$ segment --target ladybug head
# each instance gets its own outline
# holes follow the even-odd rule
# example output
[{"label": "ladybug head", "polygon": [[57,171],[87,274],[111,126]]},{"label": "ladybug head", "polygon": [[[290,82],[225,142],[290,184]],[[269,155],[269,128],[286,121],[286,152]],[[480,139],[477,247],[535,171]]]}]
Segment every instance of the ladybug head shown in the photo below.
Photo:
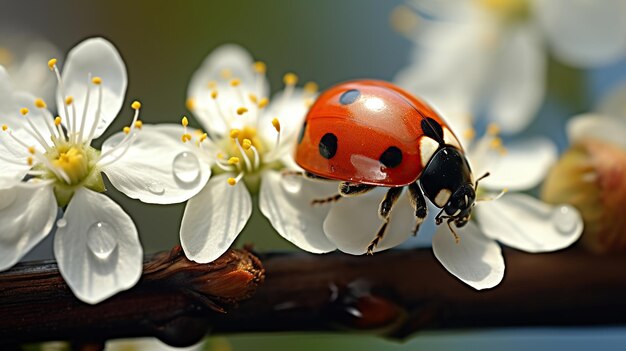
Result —
[{"label": "ladybug head", "polygon": [[463,184],[451,195],[449,200],[444,207],[445,212],[454,222],[457,227],[463,227],[469,220],[472,208],[475,202],[476,196],[474,185],[470,183]]}]

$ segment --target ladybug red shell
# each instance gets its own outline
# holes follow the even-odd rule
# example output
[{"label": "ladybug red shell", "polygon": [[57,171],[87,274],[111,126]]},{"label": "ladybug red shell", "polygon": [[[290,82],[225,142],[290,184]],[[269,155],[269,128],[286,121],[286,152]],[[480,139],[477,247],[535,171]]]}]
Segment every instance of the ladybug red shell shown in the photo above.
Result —
[{"label": "ladybug red shell", "polygon": [[435,138],[423,138],[434,132],[441,132],[444,142],[461,150],[461,146],[445,121],[426,103],[391,83],[371,80],[358,80],[337,85],[322,93],[308,113],[300,136],[296,154],[296,162],[307,171],[326,178],[382,186],[405,186],[417,180],[439,144]]},{"label": "ladybug red shell", "polygon": [[352,196],[364,193],[378,186],[387,187],[388,191],[380,204],[378,213],[384,223],[366,250],[371,254],[385,233],[393,206],[403,191],[403,187],[407,186],[411,205],[415,208],[416,223],[415,232],[426,216],[427,208],[424,195],[441,210],[435,218],[438,225],[445,219],[456,238],[452,223],[461,228],[468,222],[476,196],[475,189],[477,185],[473,178],[469,163],[457,138],[443,118],[426,103],[391,83],[372,80],[361,80],[338,84],[321,94],[308,113],[299,135],[295,159],[309,177],[340,180],[339,195],[327,199],[313,200],[314,204],[336,201],[344,196]]}]

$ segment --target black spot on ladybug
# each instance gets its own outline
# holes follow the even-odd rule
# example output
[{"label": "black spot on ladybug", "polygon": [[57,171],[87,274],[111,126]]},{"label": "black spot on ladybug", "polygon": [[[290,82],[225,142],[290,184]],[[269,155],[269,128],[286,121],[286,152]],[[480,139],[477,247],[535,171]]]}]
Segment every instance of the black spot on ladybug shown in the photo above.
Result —
[{"label": "black spot on ladybug", "polygon": [[307,126],[307,122],[305,121],[300,130],[298,137],[298,144],[300,144],[302,142],[305,132]]},{"label": "black spot on ladybug", "polygon": [[351,104],[357,100],[360,96],[360,91],[355,89],[352,89],[345,92],[341,95],[339,100],[342,105],[347,105]]},{"label": "black spot on ladybug", "polygon": [[331,159],[336,154],[337,148],[337,138],[334,134],[330,133],[326,133],[321,139],[319,143],[319,151],[322,157],[327,159]]},{"label": "black spot on ladybug", "polygon": [[431,118],[427,117],[421,121],[421,126],[423,131],[425,135],[439,142],[443,142],[443,130],[441,125],[435,120]]},{"label": "black spot on ladybug", "polygon": [[402,159],[402,153],[400,149],[394,146],[392,146],[385,150],[382,154],[378,160],[386,167],[391,168],[397,167],[401,163]]}]

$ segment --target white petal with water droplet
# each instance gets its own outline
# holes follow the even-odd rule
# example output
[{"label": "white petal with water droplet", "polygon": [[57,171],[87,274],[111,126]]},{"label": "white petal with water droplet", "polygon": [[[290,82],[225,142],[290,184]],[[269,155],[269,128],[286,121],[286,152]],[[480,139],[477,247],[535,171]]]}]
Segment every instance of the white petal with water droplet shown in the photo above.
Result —
[{"label": "white petal with water droplet", "polygon": [[514,248],[530,252],[543,252],[559,250],[568,247],[580,237],[583,229],[583,222],[577,210],[572,207],[550,206],[530,196],[523,194],[513,194],[509,193],[494,201],[484,202],[477,205],[474,211],[484,233],[488,236]]},{"label": "white petal with water droplet", "polygon": [[96,113],[98,102],[98,86],[94,85],[89,77],[99,77],[103,80],[101,86],[103,91],[101,109],[101,116],[96,128],[94,138],[99,137],[115,119],[122,106],[127,86],[127,74],[125,65],[116,48],[108,41],[102,38],[91,38],[80,43],[71,50],[62,69],[62,76],[65,87],[65,96],[61,95],[60,89],[57,90],[57,103],[59,114],[63,119],[63,123],[67,125],[68,119],[63,108],[66,96],[72,96],[77,113],[77,125],[80,127],[86,100],[87,89],[91,88],[91,92],[84,130],[84,139],[97,119]]},{"label": "white petal with water droplet", "polygon": [[52,187],[48,184],[39,184],[21,183],[11,188],[0,190],[0,222],[2,226],[0,237],[0,271],[10,268],[38,243],[47,236],[52,229],[57,212],[57,206]]},{"label": "white petal with water droplet", "polygon": [[[104,195],[81,187],[74,195],[69,204],[64,216],[67,222],[65,227],[57,229],[54,244],[54,249],[60,272],[76,297],[87,303],[94,304],[104,300],[120,291],[126,290],[135,285],[140,277],[142,269],[143,252],[138,236],[137,230],[132,220],[120,206]],[[111,236],[104,239],[103,243],[90,243],[90,237],[96,223],[106,223],[106,230],[100,230],[98,234]],[[115,242],[114,249],[106,255],[100,255],[111,247],[111,240]]]},{"label": "white petal with water droplet", "polygon": [[[383,222],[378,215],[378,207],[385,194],[386,188],[377,188],[364,195],[342,198],[337,203],[331,204],[331,208],[324,224],[324,230],[329,239],[342,251],[351,254],[358,255],[366,253],[369,245],[375,237]],[[391,218],[384,237],[374,251],[382,251],[396,246],[402,243],[410,237],[415,226],[415,219],[413,210],[410,205],[405,191],[401,196],[391,212]]]},{"label": "white petal with water droplet", "polygon": [[[107,166],[103,169],[114,186],[128,196],[149,203],[167,204],[185,201],[195,195],[204,187],[211,173],[210,166],[207,162],[201,162],[197,155],[185,144],[180,141],[180,136],[175,138],[168,133],[160,132],[164,128],[169,130],[170,126],[150,125],[143,125],[142,129],[138,132],[132,145],[124,155],[117,161]],[[189,158],[195,159],[193,167],[196,167],[197,176],[192,179],[186,178],[183,182],[177,175],[182,167],[180,163],[175,166],[175,160],[180,153],[187,153]],[[105,141],[102,148],[103,152],[110,150],[112,145],[116,145],[126,135],[120,132],[114,135]],[[189,171],[189,165],[187,161],[185,170]]]},{"label": "white petal with water droplet", "polygon": [[505,269],[504,261],[499,245],[493,240],[484,236],[474,223],[470,222],[464,227],[455,229],[460,238],[458,245],[448,226],[444,224],[439,226],[433,238],[433,251],[435,256],[448,271],[465,283],[478,290],[491,288],[499,284],[503,278]]},{"label": "white petal with water droplet", "polygon": [[247,223],[252,211],[252,203],[251,196],[242,180],[233,186],[226,183],[231,174],[222,174],[211,178],[202,191],[197,195],[188,201],[182,221],[180,231],[181,245],[189,259],[199,263],[207,263],[213,261],[222,255],[231,245]]},{"label": "white petal with water droplet", "polygon": [[334,195],[337,191],[337,184],[333,182],[313,181],[297,176],[283,176],[279,171],[267,171],[263,173],[259,197],[259,205],[261,211],[280,235],[302,249],[314,253],[322,253],[334,250],[336,246],[327,239],[322,227],[330,206],[312,206],[311,201],[316,198]]}]

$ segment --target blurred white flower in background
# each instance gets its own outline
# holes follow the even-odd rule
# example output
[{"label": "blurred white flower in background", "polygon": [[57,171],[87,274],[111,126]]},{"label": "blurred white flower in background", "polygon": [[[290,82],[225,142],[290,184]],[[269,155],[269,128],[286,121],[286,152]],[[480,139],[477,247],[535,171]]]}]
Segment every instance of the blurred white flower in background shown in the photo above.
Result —
[{"label": "blurred white flower in background", "polygon": [[[152,203],[171,203],[184,201],[198,192],[205,183],[200,182],[192,186],[181,187],[173,171],[173,158],[186,149],[139,120],[140,103],[136,101],[131,105],[135,112],[130,127],[104,141],[102,152],[91,147],[92,139],[99,138],[116,117],[123,103],[127,85],[126,67],[115,47],[101,37],[83,41],[69,52],[61,75],[56,59],[49,60],[48,67],[58,76],[57,101],[60,116],[53,118],[44,100],[15,89],[5,70],[0,66],[0,211],[0,221],[3,225],[0,235],[0,270],[8,269],[50,233],[54,225],[59,207],[66,209],[63,217],[57,221],[54,250],[60,272],[75,295],[84,302],[95,304],[134,285],[141,275],[143,255],[136,228],[132,220],[120,206],[101,193],[105,191],[102,173],[106,174],[113,185],[128,196]],[[209,174],[203,174],[205,182]],[[45,67],[45,60],[39,63]]]},{"label": "blurred white flower in background", "polygon": [[[273,212],[268,212],[264,189],[275,187],[275,182],[281,182],[278,169],[294,164],[291,156],[299,128],[318,89],[314,83],[309,83],[302,89],[296,88],[297,78],[292,72],[284,76],[285,89],[269,100],[269,88],[266,76],[266,65],[262,62],[255,62],[247,51],[233,44],[220,47],[213,51],[194,74],[189,85],[187,105],[204,128],[205,132],[189,130],[187,117],[183,118],[183,128],[164,125],[157,127],[161,130],[169,130],[174,137],[188,147],[188,158],[194,160],[194,167],[202,167],[208,173],[212,167],[215,174],[200,193],[188,201],[182,221],[180,231],[181,244],[188,258],[199,263],[211,262],[219,257],[229,248],[248,221],[252,212],[251,192],[256,193],[261,186],[261,209],[266,216],[271,216]],[[282,211],[282,204],[271,203],[277,211]]]},{"label": "blurred white flower in background", "polygon": [[2,34],[0,37],[0,66],[3,66],[13,81],[15,89],[22,91],[27,91],[47,101],[54,101],[54,94],[56,83],[54,75],[51,75],[46,66],[41,64],[52,57],[58,57],[60,54],[59,50],[50,42],[38,37],[22,32],[18,33],[14,30],[4,28],[0,30]]},{"label": "blurred white flower in background", "polygon": [[544,97],[546,77],[547,51],[564,63],[579,67],[594,67],[613,62],[626,56],[626,2],[619,0],[552,0],[548,1],[518,0],[412,0],[392,14],[393,25],[415,43],[412,62],[396,76],[396,83],[428,101],[449,116],[454,114],[484,116],[490,121],[498,123],[505,133],[515,133],[521,131],[532,121]]}]

